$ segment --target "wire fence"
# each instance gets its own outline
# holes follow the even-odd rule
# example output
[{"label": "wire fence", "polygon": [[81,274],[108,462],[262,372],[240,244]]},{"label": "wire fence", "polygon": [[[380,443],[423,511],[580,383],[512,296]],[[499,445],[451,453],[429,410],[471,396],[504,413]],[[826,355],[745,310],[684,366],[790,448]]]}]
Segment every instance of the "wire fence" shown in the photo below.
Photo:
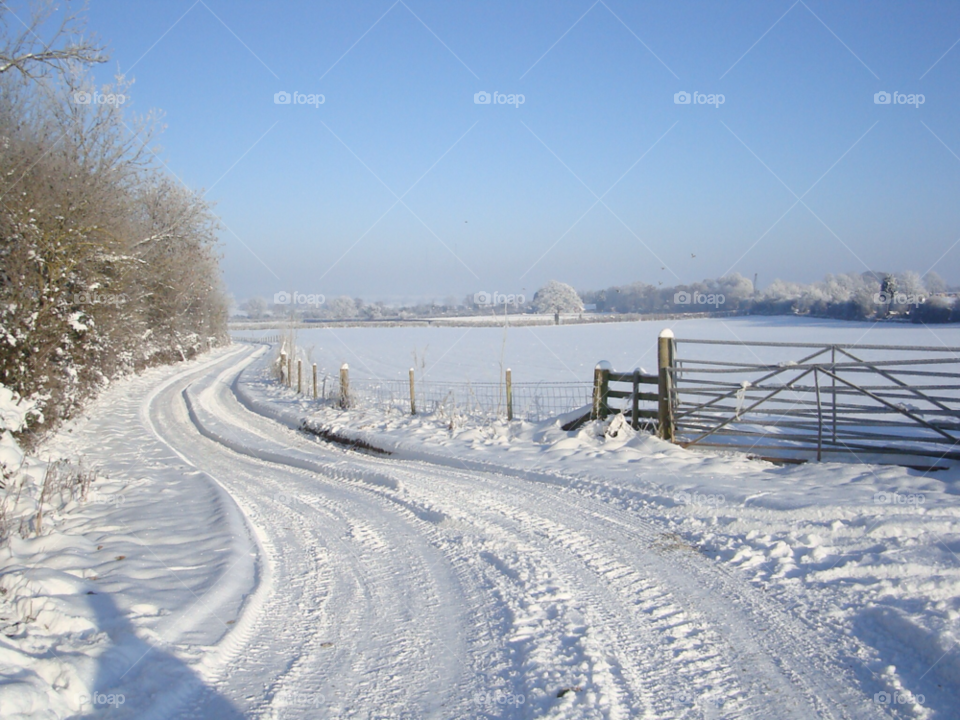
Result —
[{"label": "wire fence", "polygon": [[675,417],[678,440],[687,445],[711,445],[759,451],[774,446],[780,449],[815,450],[818,460],[828,453],[903,455],[960,459],[960,348],[871,345],[822,345],[798,343],[752,343],[677,339],[680,346],[728,345],[738,349],[722,354],[710,353],[710,359],[695,356],[693,346],[689,352],[678,352],[675,370]]},{"label": "wire fence", "polygon": [[267,344],[278,343],[282,341],[281,335],[277,334],[265,335],[253,338],[232,336],[232,341],[237,342],[254,343],[252,344],[260,343]]},{"label": "wire fence", "polygon": [[[417,413],[438,413],[444,416],[467,416],[482,419],[506,418],[507,414],[506,383],[470,382],[415,381],[414,400]],[[592,395],[592,384],[587,382],[556,382],[518,383],[511,384],[513,418],[540,422],[590,405]],[[355,407],[372,408],[411,413],[409,380],[361,380],[351,379],[349,387],[350,404]],[[339,378],[328,375],[323,391],[328,399],[340,398]]]}]

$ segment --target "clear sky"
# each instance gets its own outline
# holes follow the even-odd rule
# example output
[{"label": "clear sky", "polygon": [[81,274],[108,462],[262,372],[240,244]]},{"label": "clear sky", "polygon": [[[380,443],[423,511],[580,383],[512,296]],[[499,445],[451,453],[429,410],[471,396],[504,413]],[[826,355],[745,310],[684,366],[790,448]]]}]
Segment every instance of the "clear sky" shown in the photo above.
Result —
[{"label": "clear sky", "polygon": [[[554,277],[583,290],[636,281],[671,285],[737,271],[751,278],[813,281],[830,272],[937,269],[951,284],[960,278],[960,48],[960,2],[765,0],[759,2],[580,0],[458,2],[454,0],[307,2],[91,0],[89,24],[112,49],[112,62],[96,71],[104,82],[118,69],[134,78],[133,109],[166,111],[163,158],[184,183],[207,190],[227,228],[222,234],[225,280],[238,299],[288,290],[394,301],[462,296],[481,290],[528,294]],[[476,104],[475,93],[523,94],[523,104]],[[275,104],[277,92],[323,95],[323,104]],[[923,104],[876,104],[877,92],[923,95]],[[678,92],[724,95],[722,104],[675,103]]]}]

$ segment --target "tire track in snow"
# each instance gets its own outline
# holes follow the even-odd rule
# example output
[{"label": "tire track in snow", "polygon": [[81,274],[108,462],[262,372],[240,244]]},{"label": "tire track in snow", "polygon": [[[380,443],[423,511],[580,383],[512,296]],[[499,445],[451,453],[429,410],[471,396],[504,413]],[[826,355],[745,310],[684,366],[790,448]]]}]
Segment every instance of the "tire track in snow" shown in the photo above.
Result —
[{"label": "tire track in snow", "polygon": [[[322,696],[322,714],[340,717],[366,717],[371,708],[401,717],[443,717],[472,715],[465,705],[471,686],[463,671],[462,630],[477,633],[474,621],[465,621],[464,592],[457,574],[447,567],[440,553],[421,534],[404,512],[357,487],[357,480],[339,480],[237,454],[198,436],[176,392],[157,403],[168,410],[161,424],[169,441],[201,468],[215,473],[270,542],[269,562],[273,563],[277,589],[271,594],[242,660],[216,683],[218,690],[247,708],[253,715],[269,717],[310,712],[305,706]],[[318,575],[301,557],[294,563],[286,555],[302,555],[305,548],[325,546],[328,564],[321,571],[332,578],[351,578],[324,606],[330,610],[321,621],[305,611],[331,590],[318,585],[303,593],[285,582],[304,574]],[[323,628],[344,628],[332,647]],[[280,507],[279,496],[296,499],[290,507]],[[193,713],[203,717],[204,702],[194,704]]]},{"label": "tire track in snow", "polygon": [[[419,477],[430,511],[448,512],[449,498],[435,492],[438,482],[448,494],[451,478],[463,478],[464,492],[458,500],[479,512],[499,498],[477,502],[482,487],[497,484],[498,498],[527,497],[526,509],[535,517],[552,508],[545,533],[558,539],[578,536],[570,530],[571,518],[589,519],[580,535],[580,549],[573,548],[573,554],[588,564],[593,557],[596,572],[605,572],[596,561],[604,556],[619,557],[626,568],[645,568],[654,579],[653,596],[666,596],[703,626],[695,632],[713,631],[713,656],[722,652],[739,688],[730,695],[717,697],[713,688],[701,689],[694,683],[668,694],[668,700],[678,694],[698,696],[712,704],[714,699],[740,701],[739,711],[760,716],[770,712],[780,716],[791,713],[800,717],[874,717],[879,709],[856,690],[856,679],[834,659],[835,653],[828,645],[833,641],[843,642],[845,638],[828,638],[749,585],[731,569],[703,558],[697,553],[671,547],[676,541],[662,537],[664,528],[633,511],[626,512],[607,501],[592,496],[584,489],[568,490],[562,478],[546,478],[547,483],[526,481],[522,472],[514,475],[454,470],[418,462],[400,462],[359,455],[353,465],[388,474],[392,469],[406,491],[413,490]],[[606,537],[602,555],[588,550]],[[438,478],[430,478],[430,466]]]},{"label": "tire track in snow", "polygon": [[[605,717],[649,716],[824,717],[874,717],[876,710],[827,674],[839,670],[826,660],[818,638],[803,638],[805,628],[736,577],[693,553],[679,551],[663,540],[655,523],[581,491],[490,472],[458,471],[421,462],[385,460],[330,450],[242,407],[223,381],[203,398],[210,401],[217,421],[230,420],[229,432],[251,435],[272,446],[278,462],[299,466],[306,454],[318,467],[314,473],[297,470],[307,483],[336,483],[322,492],[353,485],[361,494],[374,495],[398,507],[430,542],[443,548],[458,578],[472,577],[474,596],[485,582],[498,601],[468,599],[484,608],[485,622],[509,629],[535,662],[579,643],[573,659],[594,668],[603,693],[592,708]],[[489,649],[480,665],[495,669],[507,684],[514,670],[537,670],[522,659],[497,663]],[[553,716],[572,715],[573,701],[541,705]],[[691,696],[718,701],[696,706],[677,697],[678,685]],[[578,614],[585,620],[575,642],[566,630],[576,626]],[[511,687],[531,687],[526,682],[550,681],[543,672]],[[533,716],[534,707],[512,708],[513,715]],[[523,631],[547,617],[539,635]],[[506,654],[518,649],[508,640],[497,649]],[[224,371],[221,380],[239,369]]]}]

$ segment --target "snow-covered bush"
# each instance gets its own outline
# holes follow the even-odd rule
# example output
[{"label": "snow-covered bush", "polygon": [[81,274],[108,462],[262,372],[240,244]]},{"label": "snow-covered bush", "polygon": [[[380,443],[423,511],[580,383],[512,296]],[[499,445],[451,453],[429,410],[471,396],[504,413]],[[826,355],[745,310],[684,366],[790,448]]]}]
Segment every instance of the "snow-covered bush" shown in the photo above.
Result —
[{"label": "snow-covered bush", "polygon": [[[169,176],[147,147],[156,128],[156,117],[132,118],[119,103],[78,103],[77,96],[94,91],[83,56],[45,69],[38,81],[31,59],[0,66],[0,250],[0,383],[35,402],[42,412],[17,433],[28,444],[37,431],[75,413],[85,399],[116,375],[155,363],[182,360],[226,339],[226,302],[220,284],[216,246],[218,223],[207,201]],[[114,85],[99,88],[104,94],[128,95],[131,87],[121,76]],[[12,16],[0,13],[0,22],[12,22]],[[3,57],[14,50],[0,47]]]}]

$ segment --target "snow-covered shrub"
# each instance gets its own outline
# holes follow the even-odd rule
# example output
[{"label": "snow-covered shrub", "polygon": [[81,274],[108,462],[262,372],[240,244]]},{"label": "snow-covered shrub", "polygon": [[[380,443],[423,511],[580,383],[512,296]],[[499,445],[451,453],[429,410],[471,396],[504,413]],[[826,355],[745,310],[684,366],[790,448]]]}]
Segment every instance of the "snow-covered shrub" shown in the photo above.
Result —
[{"label": "snow-covered shrub", "polygon": [[[73,414],[90,395],[116,375],[157,363],[182,360],[226,340],[227,306],[220,283],[216,246],[218,223],[207,201],[169,176],[148,148],[157,118],[131,118],[120,104],[74,103],[77,94],[94,90],[85,65],[65,64],[38,81],[31,74],[0,70],[0,259],[0,382],[21,396],[33,398],[44,415],[19,431],[21,441],[29,443],[37,431]],[[128,95],[131,86],[121,76],[114,85],[102,88],[104,93]]]}]

